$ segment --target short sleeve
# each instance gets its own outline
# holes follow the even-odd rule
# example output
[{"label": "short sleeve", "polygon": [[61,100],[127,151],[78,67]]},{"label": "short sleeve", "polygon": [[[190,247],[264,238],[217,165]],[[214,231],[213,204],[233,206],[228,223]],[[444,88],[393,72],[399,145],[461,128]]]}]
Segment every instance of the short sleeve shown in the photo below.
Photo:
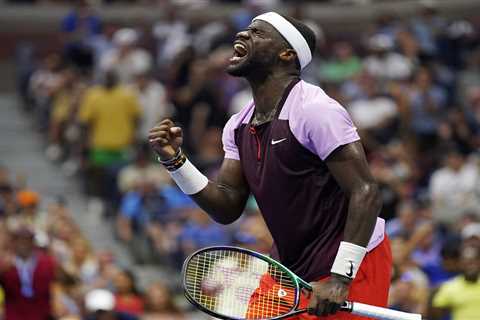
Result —
[{"label": "short sleeve", "polygon": [[240,159],[238,148],[235,142],[235,131],[236,115],[233,115],[229,120],[225,126],[223,130],[222,139],[223,147],[225,154],[225,158],[237,160],[241,160]]},{"label": "short sleeve", "polygon": [[335,100],[329,99],[329,100],[316,103],[307,104],[290,118],[292,132],[300,143],[323,160],[325,160],[334,150],[343,145],[351,143],[360,140],[360,138],[348,112]]},{"label": "short sleeve", "polygon": [[138,118],[142,115],[143,111],[139,103],[138,97],[132,92],[129,92],[129,104],[131,113],[134,118]]},{"label": "short sleeve", "polygon": [[432,302],[433,307],[440,308],[446,308],[451,307],[453,303],[452,294],[451,290],[450,289],[451,287],[449,281],[441,286],[435,295]]},{"label": "short sleeve", "polygon": [[93,91],[89,90],[85,95],[85,96],[80,106],[79,111],[78,117],[80,122],[85,123],[87,123],[91,121],[93,116],[94,108],[94,102],[91,100],[94,100],[94,96]]}]

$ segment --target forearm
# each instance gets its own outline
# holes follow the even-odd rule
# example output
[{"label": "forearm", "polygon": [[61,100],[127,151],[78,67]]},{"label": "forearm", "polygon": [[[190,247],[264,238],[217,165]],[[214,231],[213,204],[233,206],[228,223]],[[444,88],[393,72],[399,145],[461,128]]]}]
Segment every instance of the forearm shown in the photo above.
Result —
[{"label": "forearm", "polygon": [[204,175],[190,162],[182,151],[180,147],[183,141],[183,135],[180,127],[174,127],[172,120],[166,119],[149,131],[149,141],[152,145],[159,156],[159,160],[169,172],[171,177],[184,193],[191,196],[197,203],[204,210],[216,221],[223,224],[227,224],[236,220],[241,214],[245,206],[250,191],[247,182],[243,173],[241,164],[238,159],[225,158],[219,171],[217,181],[211,181]]},{"label": "forearm", "polygon": [[235,221],[240,216],[244,209],[248,195],[243,194],[233,189],[226,185],[215,182],[209,181],[208,185],[200,192],[192,196],[196,203],[205,211],[217,222],[223,224],[229,224]]},{"label": "forearm", "polygon": [[223,224],[229,224],[236,220],[241,214],[244,208],[249,192],[244,183],[235,183],[239,178],[233,178],[231,172],[233,167],[238,166],[238,163],[234,163],[230,160],[224,161],[220,170],[219,176],[217,181],[211,181],[196,168],[185,156],[180,153],[179,161],[184,163],[177,169],[169,172],[171,176],[183,192],[191,196],[193,200],[216,221]]},{"label": "forearm", "polygon": [[367,247],[371,236],[375,226],[378,215],[381,209],[382,204],[378,186],[374,181],[369,183],[365,183],[352,191],[349,202],[348,215],[347,221],[344,233],[344,241],[352,243],[362,247]]}]

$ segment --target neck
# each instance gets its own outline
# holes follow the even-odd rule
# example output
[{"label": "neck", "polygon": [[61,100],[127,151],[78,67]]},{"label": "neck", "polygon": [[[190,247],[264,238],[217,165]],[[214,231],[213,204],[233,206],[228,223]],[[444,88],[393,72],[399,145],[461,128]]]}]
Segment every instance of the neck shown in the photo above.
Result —
[{"label": "neck", "polygon": [[467,282],[476,283],[478,281],[479,275],[480,274],[473,274],[469,275],[465,274],[464,277]]},{"label": "neck", "polygon": [[255,110],[256,114],[268,114],[275,108],[280,101],[288,85],[295,79],[300,78],[297,72],[274,72],[264,77],[250,78],[247,79],[252,89],[252,92],[255,105]]}]

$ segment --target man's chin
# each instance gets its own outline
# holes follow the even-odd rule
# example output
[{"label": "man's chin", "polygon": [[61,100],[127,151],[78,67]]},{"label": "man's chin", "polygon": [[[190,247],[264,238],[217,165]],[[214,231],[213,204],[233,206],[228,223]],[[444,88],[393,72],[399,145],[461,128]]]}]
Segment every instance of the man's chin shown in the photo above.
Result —
[{"label": "man's chin", "polygon": [[237,64],[231,64],[227,66],[226,71],[229,75],[236,77],[244,77],[248,76],[249,70],[250,69],[248,66],[248,61],[244,61]]}]

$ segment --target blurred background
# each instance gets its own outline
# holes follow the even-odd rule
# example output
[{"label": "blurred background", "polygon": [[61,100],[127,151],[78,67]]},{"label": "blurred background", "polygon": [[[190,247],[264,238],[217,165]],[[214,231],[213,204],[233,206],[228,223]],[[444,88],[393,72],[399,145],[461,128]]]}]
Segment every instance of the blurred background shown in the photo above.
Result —
[{"label": "blurred background", "polygon": [[429,319],[480,320],[480,208],[480,0],[334,0],[330,1],[232,0],[69,0],[0,0],[0,285],[1,320],[84,319],[202,319],[206,316],[194,311],[182,297],[179,273],[184,257],[199,248],[211,245],[232,244],[267,253],[272,241],[254,200],[250,200],[241,219],[228,227],[217,225],[174,185],[147,145],[147,132],[160,118],[171,117],[185,129],[185,153],[203,172],[213,179],[223,158],[221,135],[224,122],[252,98],[246,83],[224,73],[234,34],[248,25],[254,15],[274,9],[307,22],[317,35],[317,52],[302,78],[319,85],[348,109],[360,132],[372,171],[381,186],[384,205],[380,216],[386,219],[395,262],[389,307],[429,315]]}]

